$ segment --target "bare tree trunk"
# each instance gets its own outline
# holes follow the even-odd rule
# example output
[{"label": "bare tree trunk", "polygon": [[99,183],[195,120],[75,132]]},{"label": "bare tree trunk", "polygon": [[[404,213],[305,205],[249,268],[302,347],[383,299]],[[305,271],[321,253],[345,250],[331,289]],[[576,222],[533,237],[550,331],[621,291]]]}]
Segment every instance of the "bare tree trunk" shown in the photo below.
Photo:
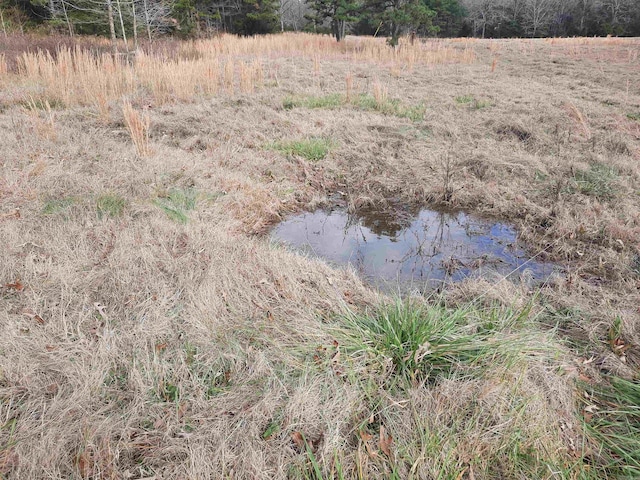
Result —
[{"label": "bare tree trunk", "polygon": [[118,52],[117,45],[117,39],[115,31],[114,21],[113,10],[112,0],[106,0],[108,13],[108,19],[112,44],[112,52],[115,58]]},{"label": "bare tree trunk", "polygon": [[73,37],[74,35],[73,31],[73,27],[68,16],[65,0],[62,0],[62,6],[65,19],[68,29],[70,37]]},{"label": "bare tree trunk", "polygon": [[2,25],[2,27],[5,38],[7,38],[7,34],[5,22],[4,23],[3,11],[4,10],[0,9],[0,22]]},{"label": "bare tree trunk", "polygon": [[120,0],[116,0],[116,6],[117,4],[119,18],[121,29],[123,41],[125,47],[125,51],[127,54],[129,53],[128,48],[126,33],[123,19],[121,6],[120,4]]},{"label": "bare tree trunk", "polygon": [[135,6],[135,0],[132,0],[132,23],[134,42],[134,51],[137,52],[138,50],[138,41],[137,22]]},{"label": "bare tree trunk", "polygon": [[143,7],[144,5],[144,10],[146,23],[146,27],[149,40],[150,44],[152,41],[152,36],[151,31],[149,14],[148,5],[148,0],[144,0]]}]

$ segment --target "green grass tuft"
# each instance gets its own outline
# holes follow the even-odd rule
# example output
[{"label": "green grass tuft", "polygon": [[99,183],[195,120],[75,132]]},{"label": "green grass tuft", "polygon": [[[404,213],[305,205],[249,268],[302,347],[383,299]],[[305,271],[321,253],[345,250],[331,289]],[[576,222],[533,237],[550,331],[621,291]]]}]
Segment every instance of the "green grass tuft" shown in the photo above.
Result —
[{"label": "green grass tuft", "polygon": [[174,403],[177,402],[180,397],[180,392],[178,386],[174,384],[170,383],[165,383],[163,382],[160,387],[160,396],[159,394],[160,399],[166,402],[170,402]]},{"label": "green grass tuft", "polygon": [[301,140],[286,142],[277,142],[269,145],[268,147],[289,156],[296,156],[304,158],[310,161],[318,161],[324,159],[329,153],[331,146],[331,142],[323,138],[311,138]]},{"label": "green grass tuft", "polygon": [[61,198],[55,198],[49,199],[45,201],[42,209],[42,213],[46,215],[51,215],[62,212],[70,207],[76,203],[77,199],[73,197],[63,197]]},{"label": "green grass tuft", "polygon": [[99,219],[108,216],[113,218],[121,216],[126,206],[126,200],[118,194],[103,194],[96,199],[96,206]]},{"label": "green grass tuft", "polygon": [[629,113],[631,114],[627,114],[627,117],[632,120],[636,121],[640,121],[640,113]]},{"label": "green grass tuft", "polygon": [[407,118],[413,121],[419,121],[424,119],[426,109],[425,109],[424,105],[412,106],[405,106],[398,99],[393,99],[382,101],[378,101],[374,96],[367,94],[361,94],[352,101],[353,105],[363,110],[377,111],[385,115],[394,116],[402,118]]},{"label": "green grass tuft", "polygon": [[473,102],[475,100],[474,99],[473,95],[466,95],[462,96],[459,96],[455,98],[456,103],[461,104],[468,104]]},{"label": "green grass tuft", "polygon": [[197,190],[193,188],[181,189],[174,189],[169,190],[166,194],[157,198],[154,202],[160,209],[164,211],[169,218],[180,223],[187,223],[189,218],[187,212],[195,209],[198,198],[198,194]]},{"label": "green grass tuft", "polygon": [[525,321],[529,313],[527,309],[520,311],[506,309],[452,309],[439,305],[422,305],[398,300],[392,304],[365,315],[351,313],[345,316],[345,334],[352,351],[363,353],[384,363],[387,359],[392,362],[396,376],[405,379],[434,381],[441,377],[447,378],[457,374],[470,375],[481,374],[485,368],[497,365],[507,366],[514,360],[540,348],[547,349],[530,338],[526,331],[510,334],[511,328]]},{"label": "green grass tuft", "polygon": [[286,97],[283,101],[283,107],[286,109],[292,109],[298,107],[302,107],[314,109],[319,108],[324,108],[331,109],[340,107],[346,103],[345,97],[339,94],[327,94],[329,95],[321,96],[295,97],[291,96]]},{"label": "green grass tuft", "polygon": [[468,105],[472,109],[476,109],[478,110],[489,106],[492,104],[487,100],[483,100],[477,99],[472,95],[465,95],[463,96],[459,96],[455,98],[456,103],[463,105]]},{"label": "green grass tuft", "polygon": [[589,434],[601,448],[600,455],[600,465],[595,466],[601,470],[601,478],[640,478],[640,383],[614,377],[610,379],[610,386],[594,388],[589,397],[589,401],[593,415],[592,419],[585,423]]},{"label": "green grass tuft", "polygon": [[586,195],[595,197],[601,200],[610,200],[614,198],[617,192],[614,182],[617,177],[617,171],[613,168],[599,163],[595,163],[587,170],[580,170],[576,172],[572,180],[572,184],[570,187],[570,192],[578,192]]}]

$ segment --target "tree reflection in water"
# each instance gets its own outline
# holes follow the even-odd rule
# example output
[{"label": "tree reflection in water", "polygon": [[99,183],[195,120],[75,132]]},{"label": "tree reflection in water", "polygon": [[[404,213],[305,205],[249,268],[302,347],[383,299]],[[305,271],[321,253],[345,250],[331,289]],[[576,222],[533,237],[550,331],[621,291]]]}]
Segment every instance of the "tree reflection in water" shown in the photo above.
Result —
[{"label": "tree reflection in water", "polygon": [[554,270],[554,265],[532,259],[518,242],[516,230],[504,223],[489,221],[461,212],[450,212],[425,209],[404,212],[400,215],[368,209],[352,214],[339,210],[304,213],[283,222],[274,229],[273,236],[283,242],[310,252],[337,264],[350,264],[367,279],[383,289],[397,288],[398,284],[428,290],[440,287],[443,282],[456,282],[474,275],[520,277],[526,272],[526,277],[539,281],[547,278]]}]

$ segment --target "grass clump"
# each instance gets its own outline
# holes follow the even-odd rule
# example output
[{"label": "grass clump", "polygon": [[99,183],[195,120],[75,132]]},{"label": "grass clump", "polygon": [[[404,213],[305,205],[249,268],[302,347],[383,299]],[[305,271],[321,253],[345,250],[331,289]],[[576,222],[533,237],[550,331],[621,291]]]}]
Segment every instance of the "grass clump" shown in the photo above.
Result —
[{"label": "grass clump", "polygon": [[287,142],[275,142],[268,147],[289,156],[295,156],[304,158],[310,161],[318,161],[324,159],[328,154],[331,148],[331,142],[324,138],[309,138],[311,139],[306,139]]},{"label": "grass clump", "polygon": [[45,215],[52,215],[64,211],[76,203],[77,199],[73,197],[64,197],[60,198],[55,198],[49,199],[45,201],[41,212]]},{"label": "grass clump", "polygon": [[519,356],[526,355],[533,348],[537,348],[537,342],[529,342],[529,336],[523,333],[509,333],[510,329],[525,321],[528,315],[528,310],[517,311],[513,310],[479,310],[472,307],[452,309],[442,305],[424,305],[398,300],[392,304],[366,314],[350,314],[345,318],[349,340],[354,350],[384,361],[390,360],[396,376],[407,379],[435,381],[439,378],[447,378],[456,373],[481,373],[485,367],[493,365],[499,360],[506,365]]},{"label": "grass clump", "polygon": [[490,101],[477,99],[472,95],[465,95],[463,96],[459,96],[455,98],[456,103],[463,105],[468,105],[472,109],[478,110],[489,106],[491,105]]},{"label": "grass clump", "polygon": [[329,94],[322,96],[296,97],[287,96],[283,101],[283,108],[288,110],[299,107],[303,107],[312,109],[323,108],[331,109],[340,107],[346,103],[345,97],[339,94]]},{"label": "grass clump", "polygon": [[388,99],[385,95],[377,96],[366,94],[361,94],[353,100],[353,104],[359,109],[379,112],[385,115],[394,116],[402,118],[407,118],[413,121],[419,121],[423,119],[426,111],[424,105],[412,106],[405,106],[397,99]]},{"label": "grass clump", "polygon": [[[472,470],[477,478],[546,478],[549,471],[564,472],[557,478],[587,478],[582,461],[568,454],[557,421],[558,409],[570,417],[573,412],[572,389],[563,373],[554,366],[554,359],[562,355],[560,347],[553,342],[553,332],[539,330],[531,303],[523,307],[469,304],[449,308],[444,302],[426,304],[420,301],[398,300],[366,313],[349,313],[344,317],[341,329],[343,350],[359,371],[353,378],[367,378],[365,385],[372,385],[370,410],[377,412],[374,418],[365,416],[359,427],[365,434],[360,436],[364,444],[370,438],[368,448],[377,448],[383,435],[380,427],[394,425],[393,445],[397,454],[393,467],[398,469],[396,478],[464,478],[464,473]],[[541,377],[556,390],[552,401],[539,382]],[[397,400],[405,402],[400,410],[391,413]],[[420,472],[414,477],[409,472]]]},{"label": "grass clump", "polygon": [[196,189],[192,188],[182,189],[172,188],[163,195],[156,199],[154,203],[171,219],[179,223],[187,223],[189,218],[187,212],[195,209],[198,198],[198,193]]},{"label": "grass clump", "polygon": [[461,104],[468,104],[474,101],[474,97],[471,95],[465,95],[463,96],[459,96],[455,98],[456,103]]},{"label": "grass clump", "polygon": [[616,193],[614,182],[617,177],[617,173],[614,168],[597,163],[595,163],[587,170],[580,170],[575,173],[570,188],[571,192],[578,192],[586,195],[595,197],[601,200],[610,200],[615,197]]},{"label": "grass clump", "polygon": [[98,216],[101,219],[106,216],[114,218],[121,216],[126,206],[126,200],[122,196],[115,194],[102,194],[96,200],[96,205]]},{"label": "grass clump", "polygon": [[601,448],[599,467],[602,471],[602,478],[640,478],[640,383],[615,377],[610,379],[609,386],[594,388],[588,398],[589,404],[585,408],[585,417],[587,430],[589,434]]},{"label": "grass clump", "polygon": [[640,112],[638,113],[633,113],[627,114],[627,117],[632,120],[636,121],[640,121]]}]

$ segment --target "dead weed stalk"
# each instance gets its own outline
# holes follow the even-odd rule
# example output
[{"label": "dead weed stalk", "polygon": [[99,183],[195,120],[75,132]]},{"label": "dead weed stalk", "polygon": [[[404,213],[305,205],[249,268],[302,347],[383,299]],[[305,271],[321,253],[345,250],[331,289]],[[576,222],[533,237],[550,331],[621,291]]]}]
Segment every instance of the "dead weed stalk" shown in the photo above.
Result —
[{"label": "dead weed stalk", "polygon": [[122,109],[125,123],[129,132],[137,153],[141,157],[147,157],[151,155],[151,149],[149,144],[150,118],[148,112],[140,112],[134,108],[128,100],[124,100]]}]

